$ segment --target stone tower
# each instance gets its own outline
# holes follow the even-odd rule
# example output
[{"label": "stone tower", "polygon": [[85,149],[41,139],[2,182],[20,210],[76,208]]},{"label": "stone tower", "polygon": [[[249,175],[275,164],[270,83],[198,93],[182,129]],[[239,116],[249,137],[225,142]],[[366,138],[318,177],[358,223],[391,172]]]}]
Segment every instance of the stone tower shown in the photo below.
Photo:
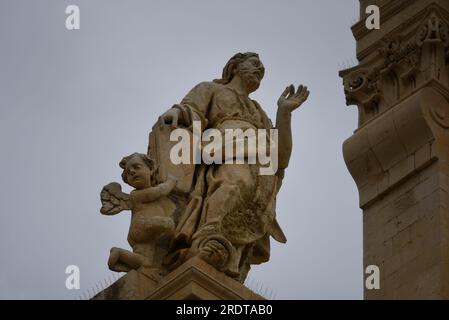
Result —
[{"label": "stone tower", "polygon": [[[350,138],[346,140],[343,146],[344,159],[359,191],[360,206],[363,211],[363,230],[364,266],[377,265],[380,270],[380,290],[365,290],[365,299],[449,299],[449,66],[449,0],[360,0],[361,20],[351,28],[357,43],[358,66],[339,72],[343,79],[347,105],[357,105],[359,116],[358,127]],[[380,30],[368,30],[365,24],[365,8],[373,4],[380,7]]]}]

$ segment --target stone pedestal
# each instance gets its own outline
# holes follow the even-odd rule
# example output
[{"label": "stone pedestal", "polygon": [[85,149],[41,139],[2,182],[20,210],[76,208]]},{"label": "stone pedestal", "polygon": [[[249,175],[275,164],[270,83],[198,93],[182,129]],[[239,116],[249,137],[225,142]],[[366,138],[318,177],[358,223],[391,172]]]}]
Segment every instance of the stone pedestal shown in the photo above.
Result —
[{"label": "stone pedestal", "polygon": [[365,290],[365,299],[449,299],[449,101],[449,0],[394,0],[372,1],[361,0],[361,13],[368,4],[380,4],[381,18],[381,30],[366,30],[364,16],[352,29],[357,42],[357,57],[360,63],[352,68],[341,71],[348,105],[357,105],[359,113],[359,125],[353,136],[344,142],[343,151],[347,166],[357,185],[363,217],[364,266],[377,265],[381,270],[380,290]]},{"label": "stone pedestal", "polygon": [[264,298],[214,268],[199,258],[192,258],[169,274],[163,277],[159,277],[151,272],[140,269],[136,271],[131,271],[116,282],[95,296],[94,300],[114,299],[139,300],[262,300]]}]

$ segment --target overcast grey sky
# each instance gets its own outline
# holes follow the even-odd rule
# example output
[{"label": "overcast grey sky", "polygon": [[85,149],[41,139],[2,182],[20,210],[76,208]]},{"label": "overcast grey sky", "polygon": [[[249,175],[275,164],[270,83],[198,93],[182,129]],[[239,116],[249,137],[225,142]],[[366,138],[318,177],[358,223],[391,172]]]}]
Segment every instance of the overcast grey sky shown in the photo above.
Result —
[{"label": "overcast grey sky", "polygon": [[[128,213],[110,217],[100,215],[99,191],[109,181],[121,181],[118,163],[122,156],[146,150],[148,132],[160,114],[179,101],[197,83],[219,77],[225,63],[236,52],[254,51],[259,53],[266,68],[266,75],[259,90],[252,95],[274,120],[277,99],[287,84],[305,83],[311,91],[309,99],[293,117],[294,150],[278,200],[277,214],[288,240],[286,246],[273,241],[271,262],[252,268],[249,277],[274,291],[277,299],[362,299],[362,214],[358,207],[358,194],[342,158],[342,143],[358,125],[356,107],[346,107],[341,80],[338,76],[339,65],[355,55],[355,42],[349,29],[358,16],[358,0],[288,0],[278,1],[234,0],[230,1],[202,0],[179,1],[115,0],[1,0],[0,5],[0,192],[1,207],[0,226],[0,298],[39,299],[74,299],[111,274],[106,263],[111,246],[130,248],[126,241],[130,218]],[[65,29],[65,7],[71,4],[79,5],[81,12],[81,30],[71,31]],[[72,263],[81,268],[81,290],[65,289],[65,267]]]}]

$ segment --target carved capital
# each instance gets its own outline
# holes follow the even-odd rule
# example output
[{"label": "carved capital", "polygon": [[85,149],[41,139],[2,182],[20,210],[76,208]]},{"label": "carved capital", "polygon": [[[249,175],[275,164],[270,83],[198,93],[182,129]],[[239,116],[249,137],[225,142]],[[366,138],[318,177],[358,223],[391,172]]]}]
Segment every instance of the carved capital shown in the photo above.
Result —
[{"label": "carved capital", "polygon": [[447,22],[435,8],[430,7],[422,14],[423,18],[407,25],[402,29],[398,29],[377,42],[377,51],[374,51],[369,60],[363,61],[357,66],[340,72],[344,86],[347,105],[357,105],[359,110],[359,127],[363,126],[393,107],[414,93],[426,83],[432,79],[438,81],[449,88],[449,27]]},{"label": "carved capital", "polygon": [[449,131],[449,104],[448,100],[449,94],[437,81],[431,81],[428,85],[383,114],[360,129],[344,143],[343,150],[345,161],[349,170],[357,185],[360,195],[360,205],[363,209],[386,192],[415,172],[420,170],[439,158],[445,162],[449,161]]},{"label": "carved capital", "polygon": [[446,47],[449,46],[449,29],[447,23],[440,18],[435,11],[430,12],[430,16],[421,26],[417,35],[417,42],[419,46],[427,42],[439,42],[443,43]]}]

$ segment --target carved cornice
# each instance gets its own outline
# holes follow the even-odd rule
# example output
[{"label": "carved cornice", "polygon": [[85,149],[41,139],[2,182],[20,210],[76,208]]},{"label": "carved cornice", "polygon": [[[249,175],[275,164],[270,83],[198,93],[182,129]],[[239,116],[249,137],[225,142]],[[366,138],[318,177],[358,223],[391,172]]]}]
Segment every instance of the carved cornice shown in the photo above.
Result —
[{"label": "carved cornice", "polygon": [[[389,20],[408,6],[412,5],[417,0],[396,0],[387,3],[380,7],[381,17],[381,22],[382,24]],[[366,16],[363,16],[361,20],[352,26],[352,30],[354,37],[358,41],[372,31],[366,28],[365,21]]]},{"label": "carved cornice", "polygon": [[[408,29],[413,30],[413,26],[419,25],[419,23],[426,19],[432,12],[437,12],[441,19],[449,22],[449,12],[437,4],[432,4],[411,17],[384,36],[392,39],[397,35],[402,33]],[[373,52],[375,52],[379,46],[379,43],[383,41],[382,39],[378,39],[362,50],[357,53],[357,57],[359,61],[363,60]],[[384,12],[385,8],[381,7],[381,23],[385,23],[390,18],[397,14],[407,6],[402,1],[398,1],[397,6],[401,6],[396,11]],[[357,41],[358,41],[371,32],[374,32],[378,30],[368,30],[365,25],[365,21],[363,20],[354,25],[353,29],[356,25],[359,30],[361,37],[359,38],[354,34]],[[397,2],[392,2],[385,5],[392,5]],[[405,1],[408,2],[415,2],[416,0]]]},{"label": "carved cornice", "polygon": [[434,79],[427,82],[413,94],[400,102],[396,107],[388,110],[374,119],[358,130],[355,134],[345,141],[343,148],[344,158],[348,169],[356,183],[360,194],[360,207],[365,208],[387,193],[391,189],[403,182],[410,176],[439,160],[446,164],[449,160],[447,149],[449,141],[449,89]]},{"label": "carved cornice", "polygon": [[357,105],[359,109],[359,128],[415,92],[420,85],[433,78],[445,86],[449,86],[449,25],[442,17],[440,12],[436,10],[436,6],[432,6],[425,11],[427,15],[420,21],[415,21],[414,32],[406,34],[396,33],[385,37],[378,42],[376,54],[372,59],[350,69],[341,71],[340,75],[343,79],[347,105]]}]

